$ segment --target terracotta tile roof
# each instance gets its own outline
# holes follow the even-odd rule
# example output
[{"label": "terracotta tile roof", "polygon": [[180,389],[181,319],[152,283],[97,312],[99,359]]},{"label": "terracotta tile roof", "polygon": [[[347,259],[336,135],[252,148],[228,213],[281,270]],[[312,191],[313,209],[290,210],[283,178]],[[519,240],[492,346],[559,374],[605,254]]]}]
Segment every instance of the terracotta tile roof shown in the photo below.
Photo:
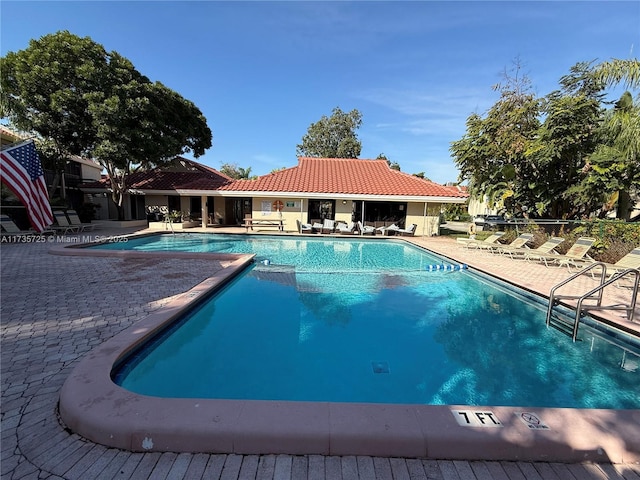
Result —
[{"label": "terracotta tile roof", "polygon": [[[212,168],[177,156],[173,166],[157,168],[149,171],[137,172],[130,175],[127,183],[130,190],[154,190],[158,191],[177,190],[218,190],[223,185],[232,181],[228,176]],[[99,181],[83,184],[82,189],[103,189],[108,188],[110,184],[109,179],[105,177]]]},{"label": "terracotta tile roof", "polygon": [[[144,172],[137,172],[130,175],[128,185],[131,190],[161,191],[178,190],[218,191],[227,192],[284,193],[340,195],[391,196],[418,197],[465,198],[469,195],[458,187],[445,186],[391,169],[385,160],[318,158],[301,157],[297,166],[282,170],[250,180],[233,180],[215,169],[178,156],[174,167],[164,167]],[[103,189],[108,188],[110,182],[106,177],[99,181],[82,185],[84,190]]]},{"label": "terracotta tile roof", "polygon": [[466,198],[467,194],[456,188],[447,187],[390,168],[385,160],[353,159],[319,158],[300,157],[298,166],[279,171],[251,180],[237,180],[220,188],[221,191],[284,192],[361,195],[400,196],[417,197],[447,197]]}]

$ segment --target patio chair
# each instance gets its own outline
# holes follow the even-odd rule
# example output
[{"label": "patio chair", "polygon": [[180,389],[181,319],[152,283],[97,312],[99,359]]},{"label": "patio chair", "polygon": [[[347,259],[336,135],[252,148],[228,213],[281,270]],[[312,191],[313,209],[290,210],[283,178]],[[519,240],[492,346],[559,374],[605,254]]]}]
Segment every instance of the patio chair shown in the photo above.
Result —
[{"label": "patio chair", "polygon": [[67,210],[66,214],[68,218],[70,225],[79,227],[79,231],[90,231],[100,225],[96,223],[83,223],[80,219],[76,211],[74,210]]},{"label": "patio chair", "polygon": [[32,229],[28,230],[21,230],[13,221],[9,216],[4,214],[0,216],[0,225],[3,231],[1,233],[2,236],[9,236],[32,235],[38,235],[51,234],[56,233],[52,230],[48,229],[43,231],[44,232],[39,233]]},{"label": "patio chair", "polygon": [[[612,277],[621,273],[629,269],[640,269],[640,247],[636,247],[630,252],[624,256],[619,260],[613,264],[602,262],[606,268],[607,276]],[[592,277],[593,275],[593,269],[592,271]]]},{"label": "patio chair", "polygon": [[505,250],[504,253],[508,255],[513,259],[520,258],[525,258],[529,255],[534,255],[538,254],[545,255],[549,255],[556,251],[554,249],[564,242],[564,238],[558,237],[550,237],[547,241],[538,247],[533,249],[527,248],[520,248]]},{"label": "patio chair", "polygon": [[341,234],[354,234],[354,232],[356,227],[355,223],[352,221],[347,224],[342,224],[341,222],[337,228],[337,231]]},{"label": "patio chair", "polygon": [[357,221],[358,230],[361,235],[375,235],[376,231],[376,230],[373,226],[363,225],[361,221]]},{"label": "patio chair", "polygon": [[321,233],[333,233],[335,227],[335,223],[334,220],[330,219],[324,219],[324,221],[321,229]]},{"label": "patio chair", "polygon": [[65,234],[70,233],[77,233],[81,230],[79,226],[75,226],[71,224],[63,211],[53,211],[54,218],[57,223],[49,227],[58,232]]},{"label": "patio chair", "polygon": [[590,237],[579,237],[576,241],[565,254],[559,254],[553,255],[545,254],[527,255],[526,260],[542,261],[548,267],[550,262],[559,266],[566,266],[570,270],[572,265],[577,268],[583,267],[585,263],[594,263],[593,259],[586,254],[597,239]]},{"label": "patio chair", "polygon": [[299,233],[313,233],[313,227],[311,224],[301,223],[300,220],[296,219],[297,228]]},{"label": "patio chair", "polygon": [[484,240],[480,240],[467,238],[457,238],[457,243],[462,243],[464,248],[474,248],[483,250],[495,247],[495,243],[499,240],[498,239],[506,232],[499,231],[495,232]]},{"label": "patio chair", "polygon": [[493,247],[488,249],[492,253],[506,254],[510,251],[523,248],[527,243],[533,239],[534,235],[530,233],[522,233],[515,239],[510,243],[505,245],[497,244]]},{"label": "patio chair", "polygon": [[375,231],[380,233],[385,236],[388,236],[393,235],[399,231],[401,229],[394,223],[392,223],[392,224],[388,226],[384,226],[376,228]]},{"label": "patio chair", "polygon": [[313,222],[312,225],[312,231],[315,233],[320,233],[322,232],[323,224],[318,222]]},{"label": "patio chair", "polygon": [[401,229],[397,229],[395,233],[403,236],[413,236],[417,227],[417,224],[412,224],[408,227],[410,228]]}]

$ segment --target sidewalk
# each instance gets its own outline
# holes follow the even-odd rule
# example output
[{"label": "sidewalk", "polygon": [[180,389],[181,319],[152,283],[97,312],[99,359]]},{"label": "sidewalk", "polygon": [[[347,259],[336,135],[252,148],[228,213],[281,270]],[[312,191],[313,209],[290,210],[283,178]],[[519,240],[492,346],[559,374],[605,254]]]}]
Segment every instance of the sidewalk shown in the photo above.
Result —
[{"label": "sidewalk", "polygon": [[[196,285],[221,267],[217,263],[185,258],[158,259],[60,256],[48,254],[51,243],[1,244],[1,260],[2,343],[1,356],[2,388],[1,421],[2,448],[0,473],[2,479],[64,478],[69,479],[161,479],[165,478],[240,479],[470,479],[640,479],[640,464],[609,465],[479,461],[456,461],[366,457],[336,457],[276,455],[229,455],[134,453],[108,448],[88,442],[64,428],[58,421],[56,410],[59,390],[76,363],[96,346],[164,305],[173,297]],[[567,275],[566,271],[463,250],[448,238],[413,239],[432,250],[547,295],[549,288]],[[100,230],[83,235],[106,236],[130,232],[125,230]]]}]

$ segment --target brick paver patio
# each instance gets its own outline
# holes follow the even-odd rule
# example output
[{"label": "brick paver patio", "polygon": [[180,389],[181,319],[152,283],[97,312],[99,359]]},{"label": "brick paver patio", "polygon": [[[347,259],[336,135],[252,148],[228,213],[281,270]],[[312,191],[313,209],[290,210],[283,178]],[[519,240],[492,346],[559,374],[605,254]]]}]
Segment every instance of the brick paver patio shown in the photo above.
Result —
[{"label": "brick paver patio", "polygon": [[[201,479],[478,479],[617,479],[640,480],[640,464],[569,464],[514,462],[430,460],[347,456],[343,457],[272,455],[231,455],[132,453],[94,444],[65,429],[58,420],[56,412],[59,390],[76,363],[93,348],[163,305],[172,297],[196,285],[221,267],[214,262],[190,259],[150,260],[142,258],[76,257],[51,255],[47,252],[53,243],[1,244],[1,330],[2,334],[1,479],[34,479],[53,478],[76,479]],[[547,293],[551,286],[567,276],[566,270],[465,251],[447,238],[414,239],[416,242],[445,255],[522,285],[531,290]],[[94,233],[101,236],[129,232],[100,230]]]}]

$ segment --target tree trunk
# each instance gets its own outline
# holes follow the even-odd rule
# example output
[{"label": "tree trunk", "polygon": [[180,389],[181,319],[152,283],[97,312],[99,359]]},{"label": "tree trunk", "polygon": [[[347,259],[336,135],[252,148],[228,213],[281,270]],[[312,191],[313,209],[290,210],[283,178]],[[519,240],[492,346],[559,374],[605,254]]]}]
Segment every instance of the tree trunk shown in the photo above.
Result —
[{"label": "tree trunk", "polygon": [[123,221],[125,220],[125,216],[124,207],[121,205],[117,205],[118,219],[119,221]]},{"label": "tree trunk", "polygon": [[623,190],[619,191],[617,210],[616,217],[621,220],[630,221],[630,216],[631,208],[630,210],[631,203],[631,199],[628,191]]}]

